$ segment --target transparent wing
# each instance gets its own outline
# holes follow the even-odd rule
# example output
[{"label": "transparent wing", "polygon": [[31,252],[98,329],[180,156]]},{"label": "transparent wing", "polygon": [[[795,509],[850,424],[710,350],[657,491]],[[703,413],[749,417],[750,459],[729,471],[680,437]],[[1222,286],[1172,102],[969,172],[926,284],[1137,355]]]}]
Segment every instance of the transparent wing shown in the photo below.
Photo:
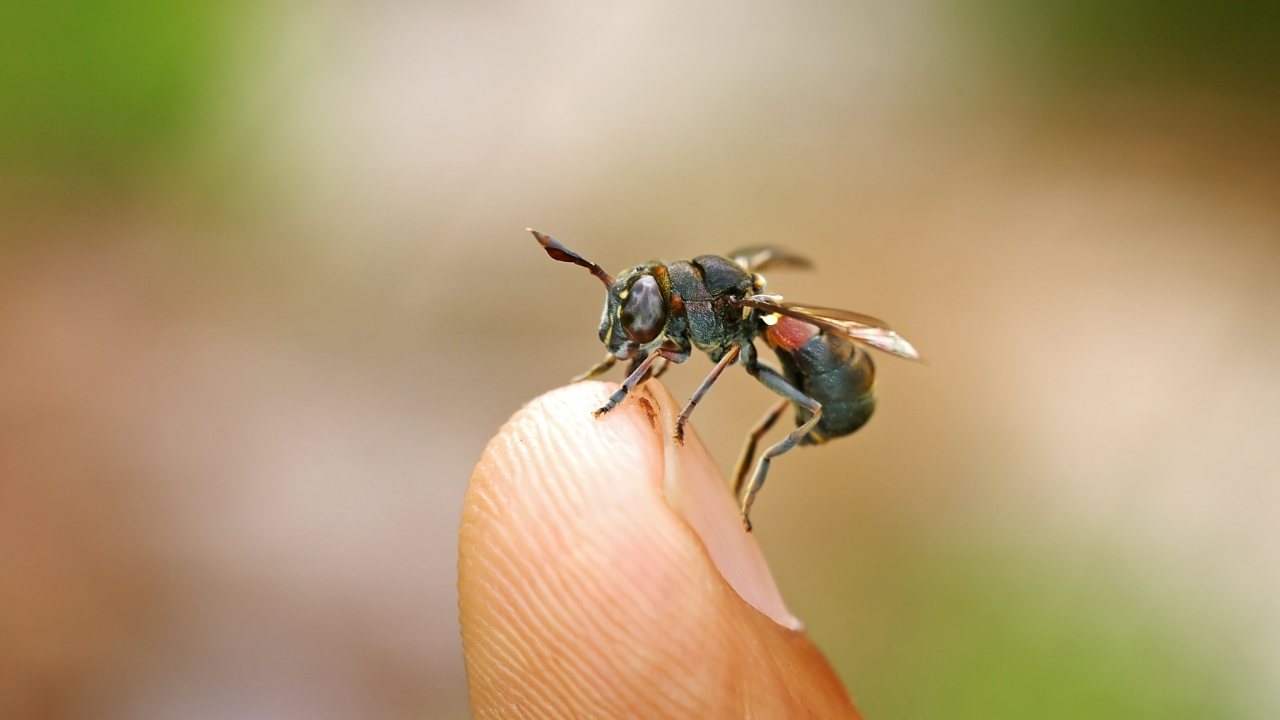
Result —
[{"label": "transparent wing", "polygon": [[781,267],[801,269],[806,269],[812,266],[809,260],[780,248],[772,246],[753,246],[737,250],[729,254],[730,258],[749,272],[762,271],[770,267]]},{"label": "transparent wing", "polygon": [[782,302],[779,297],[767,295],[754,295],[739,301],[738,305],[798,319],[885,352],[916,361],[921,358],[911,343],[891,329],[885,322],[871,316],[840,309],[808,306]]}]

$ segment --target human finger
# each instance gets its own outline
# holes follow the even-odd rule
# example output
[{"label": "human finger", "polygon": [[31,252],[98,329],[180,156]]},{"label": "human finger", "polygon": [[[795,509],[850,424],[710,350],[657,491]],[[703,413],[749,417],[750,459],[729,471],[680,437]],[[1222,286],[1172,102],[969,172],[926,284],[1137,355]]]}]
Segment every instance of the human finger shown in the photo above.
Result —
[{"label": "human finger", "polygon": [[471,478],[460,531],[459,584],[463,640],[473,712],[476,717],[858,717],[855,709],[832,669],[785,606],[754,537],[743,531],[735,502],[696,433],[688,432],[683,448],[670,441],[677,406],[659,382],[641,385],[626,402],[598,421],[589,412],[603,404],[615,386],[583,382],[547,393],[518,412],[488,445]]}]

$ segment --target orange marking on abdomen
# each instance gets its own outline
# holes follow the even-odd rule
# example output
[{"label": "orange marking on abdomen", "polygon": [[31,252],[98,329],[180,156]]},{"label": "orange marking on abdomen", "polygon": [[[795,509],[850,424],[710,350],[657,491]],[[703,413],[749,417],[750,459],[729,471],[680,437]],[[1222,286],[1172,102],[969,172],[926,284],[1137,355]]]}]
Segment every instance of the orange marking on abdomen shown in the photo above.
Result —
[{"label": "orange marking on abdomen", "polygon": [[819,333],[820,329],[816,326],[791,317],[783,316],[774,325],[770,326],[766,332],[767,339],[770,344],[790,352],[794,352]]}]

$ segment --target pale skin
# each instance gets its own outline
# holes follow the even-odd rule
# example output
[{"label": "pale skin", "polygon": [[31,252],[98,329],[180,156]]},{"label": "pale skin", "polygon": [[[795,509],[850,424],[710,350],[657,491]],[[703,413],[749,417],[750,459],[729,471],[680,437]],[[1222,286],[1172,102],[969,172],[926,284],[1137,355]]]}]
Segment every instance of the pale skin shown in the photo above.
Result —
[{"label": "pale skin", "polygon": [[549,392],[519,411],[490,442],[472,476],[463,512],[459,554],[460,613],[472,712],[476,718],[803,718],[858,718],[858,714],[841,682],[784,604],[754,536],[743,531],[739,511],[725,481],[691,427],[681,447],[671,441],[679,406],[657,381],[643,383],[611,413],[597,420],[590,412],[605,402],[617,385],[587,381]]}]

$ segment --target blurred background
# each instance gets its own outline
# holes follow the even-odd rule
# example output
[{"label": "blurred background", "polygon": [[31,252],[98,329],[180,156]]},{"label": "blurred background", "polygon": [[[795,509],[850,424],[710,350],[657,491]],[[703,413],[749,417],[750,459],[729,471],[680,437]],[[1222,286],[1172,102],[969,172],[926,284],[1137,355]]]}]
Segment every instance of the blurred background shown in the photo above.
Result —
[{"label": "blurred background", "polygon": [[[814,272],[771,274],[771,288],[795,298],[887,317],[928,356],[927,367],[882,358],[878,417],[855,437],[790,455],[776,467],[754,518],[784,595],[871,718],[1266,718],[1280,715],[1280,44],[1280,4],[1142,0],[734,3],[298,2],[175,4],[104,1],[4,4],[0,21],[0,710],[4,718],[455,718],[467,715],[455,600],[456,529],[467,476],[486,441],[516,408],[597,360],[600,287],[582,271],[550,262],[523,229],[537,226],[613,271],[652,258],[678,259],[771,241],[811,256]],[[771,395],[735,372],[700,407],[695,425],[726,470]],[[701,356],[665,376],[678,398],[688,394],[711,364]]]}]

